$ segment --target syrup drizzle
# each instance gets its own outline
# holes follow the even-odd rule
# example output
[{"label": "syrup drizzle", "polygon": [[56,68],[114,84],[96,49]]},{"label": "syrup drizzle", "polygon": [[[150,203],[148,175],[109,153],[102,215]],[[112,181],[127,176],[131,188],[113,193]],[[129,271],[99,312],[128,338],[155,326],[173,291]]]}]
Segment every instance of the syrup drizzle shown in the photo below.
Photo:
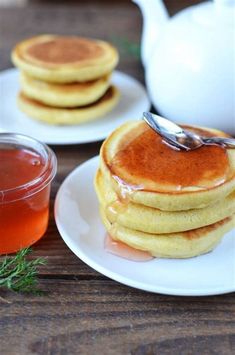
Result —
[{"label": "syrup drizzle", "polygon": [[148,261],[152,260],[154,258],[150,253],[132,248],[125,244],[121,242],[114,241],[109,234],[106,234],[104,245],[105,250],[110,253],[114,255],[118,256],[131,261],[141,262]]},{"label": "syrup drizzle", "polygon": [[129,199],[130,194],[131,194],[135,191],[139,191],[144,189],[144,188],[143,184],[139,185],[135,185],[129,184],[127,183],[118,176],[116,175],[112,175],[113,178],[117,183],[121,192],[121,196],[123,200]]},{"label": "syrup drizzle", "polygon": [[113,176],[113,178],[117,183],[118,187],[117,196],[118,196],[116,200],[109,204],[106,208],[107,213],[111,221],[112,222],[116,221],[118,214],[123,213],[125,212],[128,207],[128,203],[129,203],[131,199],[131,195],[136,191],[143,190],[145,186],[141,185],[131,185],[126,183],[121,179],[117,176]]}]

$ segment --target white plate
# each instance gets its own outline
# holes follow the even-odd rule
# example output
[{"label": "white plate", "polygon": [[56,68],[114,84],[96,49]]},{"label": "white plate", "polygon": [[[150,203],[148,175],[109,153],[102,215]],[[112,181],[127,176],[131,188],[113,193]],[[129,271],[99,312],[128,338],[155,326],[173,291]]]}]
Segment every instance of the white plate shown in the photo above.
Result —
[{"label": "white plate", "polygon": [[104,248],[104,244],[105,230],[100,219],[98,209],[98,204],[93,185],[93,178],[98,165],[98,157],[95,157],[75,169],[66,179],[61,186],[56,197],[55,208],[55,217],[57,226],[60,233],[65,242],[72,251],[82,260],[94,269],[110,278],[119,282],[130,286],[148,291],[165,294],[199,296],[220,294],[235,291],[235,229],[226,235],[220,245],[211,253],[201,256],[185,260],[167,259],[155,259],[145,262],[137,262],[129,261],[106,252]]},{"label": "white plate", "polygon": [[48,144],[69,144],[86,143],[101,140],[107,137],[114,129],[127,120],[131,120],[140,118],[143,112],[149,110],[150,104],[147,94],[143,86],[136,80],[128,75],[118,71],[114,71],[111,82],[118,87],[121,93],[121,97],[117,106],[109,113],[96,121],[80,125],[72,126],[51,126],[29,118],[17,108],[16,100],[19,89],[18,69],[9,69],[0,73],[0,89],[1,95],[0,118],[0,132],[15,132],[25,134],[33,137]]}]

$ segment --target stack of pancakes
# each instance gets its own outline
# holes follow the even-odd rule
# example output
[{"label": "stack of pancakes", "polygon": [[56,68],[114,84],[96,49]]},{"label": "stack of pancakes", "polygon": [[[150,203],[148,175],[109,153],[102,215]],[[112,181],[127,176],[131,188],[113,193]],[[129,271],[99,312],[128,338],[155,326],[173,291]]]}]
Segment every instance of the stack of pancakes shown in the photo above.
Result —
[{"label": "stack of pancakes", "polygon": [[[107,231],[114,240],[122,242],[134,248],[148,252],[155,257],[176,258],[188,258],[209,252],[218,244],[224,234],[234,227],[235,223],[235,150],[229,150],[215,145],[205,146],[192,151],[177,151],[165,144],[160,136],[155,132],[143,121],[136,121],[126,123],[112,133],[103,144],[100,153],[100,165],[95,178],[95,188],[99,199],[101,216]],[[223,133],[212,129],[191,127],[188,126],[184,128],[204,136],[227,136]]]},{"label": "stack of pancakes", "polygon": [[12,58],[13,62],[21,71],[21,91],[18,98],[19,108],[29,116],[38,120],[51,124],[76,124],[97,119],[111,110],[117,104],[119,97],[119,93],[116,87],[110,85],[110,77],[112,71],[118,63],[118,54],[116,49],[106,42],[78,37],[69,37],[50,35],[42,35],[24,41],[18,44],[14,49],[12,53]]}]

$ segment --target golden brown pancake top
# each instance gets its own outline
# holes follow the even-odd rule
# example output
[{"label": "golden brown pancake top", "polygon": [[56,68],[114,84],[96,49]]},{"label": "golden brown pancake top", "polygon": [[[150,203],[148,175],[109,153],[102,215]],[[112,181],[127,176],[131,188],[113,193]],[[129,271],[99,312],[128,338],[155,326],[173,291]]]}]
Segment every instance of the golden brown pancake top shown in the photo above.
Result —
[{"label": "golden brown pancake top", "polygon": [[27,54],[36,59],[40,61],[45,62],[51,64],[66,64],[88,60],[95,59],[99,57],[103,54],[104,50],[96,41],[90,40],[84,38],[74,37],[69,37],[59,36],[51,39],[46,40],[38,42],[32,45],[27,48]]},{"label": "golden brown pancake top", "polygon": [[[192,151],[176,151],[164,143],[161,137],[143,122],[130,133],[124,136],[119,145],[118,151],[111,162],[109,167],[113,175],[118,177],[124,182],[128,184],[127,176],[131,177],[132,182],[134,177],[136,184],[140,184],[144,181],[151,181],[167,188],[167,186],[172,185],[176,187],[176,190],[181,190],[188,187],[195,187],[204,188],[213,187],[222,183],[226,180],[229,172],[229,161],[226,149],[215,145],[208,145]],[[206,136],[212,136],[206,130],[196,129],[197,133]]]}]

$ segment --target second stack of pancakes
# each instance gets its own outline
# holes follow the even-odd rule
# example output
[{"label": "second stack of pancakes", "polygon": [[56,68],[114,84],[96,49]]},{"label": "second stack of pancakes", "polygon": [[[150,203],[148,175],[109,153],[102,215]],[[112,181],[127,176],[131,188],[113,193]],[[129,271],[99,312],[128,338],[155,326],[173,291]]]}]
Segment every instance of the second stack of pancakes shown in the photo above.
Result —
[{"label": "second stack of pancakes", "polygon": [[[155,132],[143,121],[133,121],[125,124],[112,133],[103,144],[100,153],[100,165],[95,178],[95,186],[99,201],[101,217],[108,232],[113,239],[124,243],[134,248],[145,251],[156,257],[181,258],[186,258],[202,254],[211,251],[219,242],[225,233],[235,226],[235,151],[216,146],[205,146],[190,152],[176,151],[164,143],[159,135]],[[194,127],[185,127],[188,129],[204,136],[224,136],[224,133],[209,129],[202,129]]]},{"label": "second stack of pancakes", "polygon": [[21,91],[18,98],[19,108],[29,116],[38,120],[53,124],[76,124],[94,120],[102,116],[111,110],[117,104],[119,97],[119,93],[117,88],[110,83],[111,74],[118,62],[118,54],[116,49],[107,42],[79,37],[70,37],[50,35],[42,35],[24,41],[18,44],[12,52],[12,59],[14,63],[21,71],[20,84],[21,82]]}]

